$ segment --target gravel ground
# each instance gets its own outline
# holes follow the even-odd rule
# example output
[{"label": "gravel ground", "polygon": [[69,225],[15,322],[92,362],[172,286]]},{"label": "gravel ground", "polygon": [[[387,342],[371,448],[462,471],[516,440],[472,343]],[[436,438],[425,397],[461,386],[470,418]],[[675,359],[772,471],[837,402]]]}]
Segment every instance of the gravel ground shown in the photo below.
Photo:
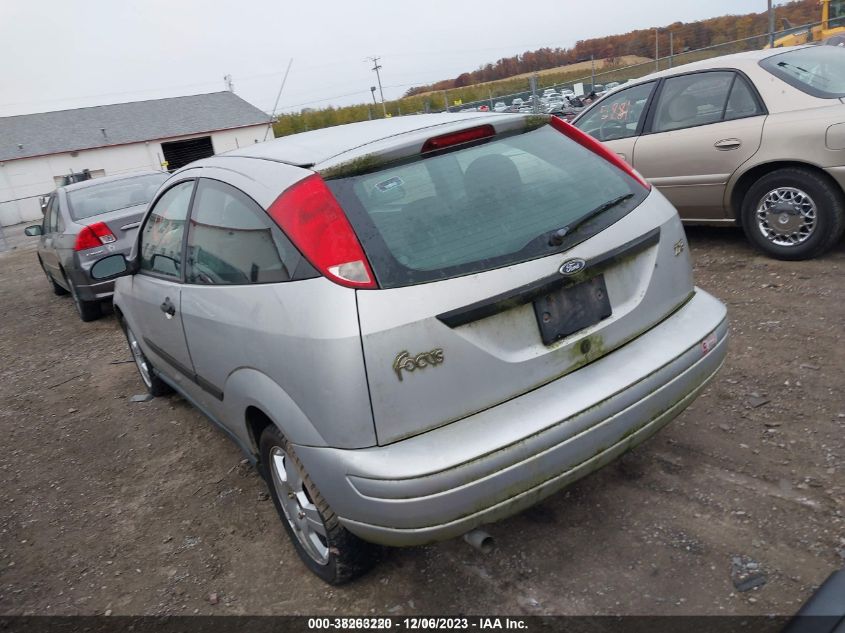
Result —
[{"label": "gravel ground", "polygon": [[845,244],[818,262],[782,263],[755,254],[737,230],[688,229],[698,284],[728,303],[733,334],[727,364],[705,393],[673,423],[635,451],[517,517],[489,526],[498,547],[487,556],[458,541],[411,549],[386,551],[380,564],[360,581],[338,589],[325,585],[300,565],[260,481],[234,446],[178,396],[135,404],[128,399],[144,389],[112,316],[87,324],[78,321],[69,298],[53,296],[35,260],[34,244],[16,228],[6,233],[14,249],[0,255],[0,426],[4,439],[0,466],[0,614],[423,614],[792,614],[826,576],[845,563],[845,336]]}]

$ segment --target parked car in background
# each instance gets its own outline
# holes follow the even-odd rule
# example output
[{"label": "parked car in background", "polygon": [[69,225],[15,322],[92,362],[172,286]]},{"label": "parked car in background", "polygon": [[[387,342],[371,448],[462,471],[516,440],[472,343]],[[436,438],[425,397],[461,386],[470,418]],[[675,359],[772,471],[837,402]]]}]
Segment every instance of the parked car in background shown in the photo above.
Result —
[{"label": "parked car in background", "polygon": [[[156,396],[174,388],[219,425],[258,467],[298,554],[311,571],[332,584],[350,580],[373,563],[367,542],[403,546],[450,538],[519,511],[610,461],[656,432],[691,402],[721,365],[728,345],[724,304],[694,286],[684,231],[672,204],[601,144],[555,117],[445,114],[383,119],[297,134],[198,161],[174,173],[151,202],[131,255],[110,255],[94,264],[95,277],[117,280],[113,306],[146,387]],[[200,446],[188,458],[205,459]]]},{"label": "parked car in background", "polygon": [[89,277],[92,263],[107,253],[121,253],[128,254],[134,241],[138,225],[147,204],[158,188],[168,177],[168,173],[149,171],[91,179],[57,188],[48,198],[44,207],[43,224],[26,227],[25,234],[31,236],[40,236],[37,252],[38,261],[56,295],[71,295],[80,318],[84,321],[94,320],[101,315],[101,302],[111,297],[114,285],[112,281],[98,282]]},{"label": "parked car in background", "polygon": [[496,112],[504,112],[506,111],[508,106],[503,102],[499,101],[494,104],[493,110]]},{"label": "parked car in background", "polygon": [[677,208],[685,222],[705,224],[741,226],[750,241],[766,254],[780,259],[797,260],[818,257],[839,241],[845,230],[845,52],[839,47],[807,46],[741,53],[681,66],[630,82],[581,114],[573,124],[602,141],[656,185]]}]

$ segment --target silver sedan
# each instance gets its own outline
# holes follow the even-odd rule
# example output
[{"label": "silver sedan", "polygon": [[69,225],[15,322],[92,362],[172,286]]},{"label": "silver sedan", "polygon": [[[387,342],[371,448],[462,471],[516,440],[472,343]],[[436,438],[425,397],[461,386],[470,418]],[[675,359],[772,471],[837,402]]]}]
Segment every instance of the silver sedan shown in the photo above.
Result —
[{"label": "silver sedan", "polygon": [[71,295],[80,318],[85,322],[101,316],[100,302],[111,297],[114,285],[112,281],[98,282],[89,277],[90,268],[96,260],[109,253],[128,253],[135,240],[138,225],[147,204],[159,187],[168,177],[166,173],[150,171],[92,179],[57,188],[45,202],[43,223],[25,228],[25,233],[30,236],[40,236],[37,252],[38,261],[56,295]]}]

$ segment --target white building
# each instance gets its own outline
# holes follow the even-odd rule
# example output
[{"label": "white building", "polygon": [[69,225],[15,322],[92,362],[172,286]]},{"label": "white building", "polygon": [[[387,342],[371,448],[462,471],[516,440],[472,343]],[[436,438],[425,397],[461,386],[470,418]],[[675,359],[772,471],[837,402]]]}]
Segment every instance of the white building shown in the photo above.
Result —
[{"label": "white building", "polygon": [[194,160],[273,138],[271,118],[230,91],[0,118],[0,227],[42,218],[39,197],[66,183],[69,176],[87,171],[93,177],[151,169],[176,169]]}]

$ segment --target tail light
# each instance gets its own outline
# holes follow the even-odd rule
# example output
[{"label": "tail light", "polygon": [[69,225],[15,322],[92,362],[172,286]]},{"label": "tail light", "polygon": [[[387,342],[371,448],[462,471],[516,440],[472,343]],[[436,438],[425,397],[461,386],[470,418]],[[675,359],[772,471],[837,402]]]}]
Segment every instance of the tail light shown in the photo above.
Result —
[{"label": "tail light", "polygon": [[115,242],[116,238],[107,225],[101,221],[93,224],[86,226],[78,233],[74,248],[75,251],[79,251],[97,247],[107,244]]},{"label": "tail light", "polygon": [[553,128],[562,133],[572,140],[609,162],[633,178],[645,188],[650,191],[651,186],[637,171],[619,156],[597,140],[564,120],[553,115],[550,122]]},{"label": "tail light", "polygon": [[442,149],[495,136],[495,130],[492,125],[488,124],[472,128],[427,139],[421,149],[421,153],[425,153]]},{"label": "tail light", "polygon": [[268,209],[268,213],[299,249],[309,262],[329,279],[341,285],[354,288],[377,288],[375,278],[362,248],[343,210],[320,176],[315,174],[299,182],[281,194]]}]

